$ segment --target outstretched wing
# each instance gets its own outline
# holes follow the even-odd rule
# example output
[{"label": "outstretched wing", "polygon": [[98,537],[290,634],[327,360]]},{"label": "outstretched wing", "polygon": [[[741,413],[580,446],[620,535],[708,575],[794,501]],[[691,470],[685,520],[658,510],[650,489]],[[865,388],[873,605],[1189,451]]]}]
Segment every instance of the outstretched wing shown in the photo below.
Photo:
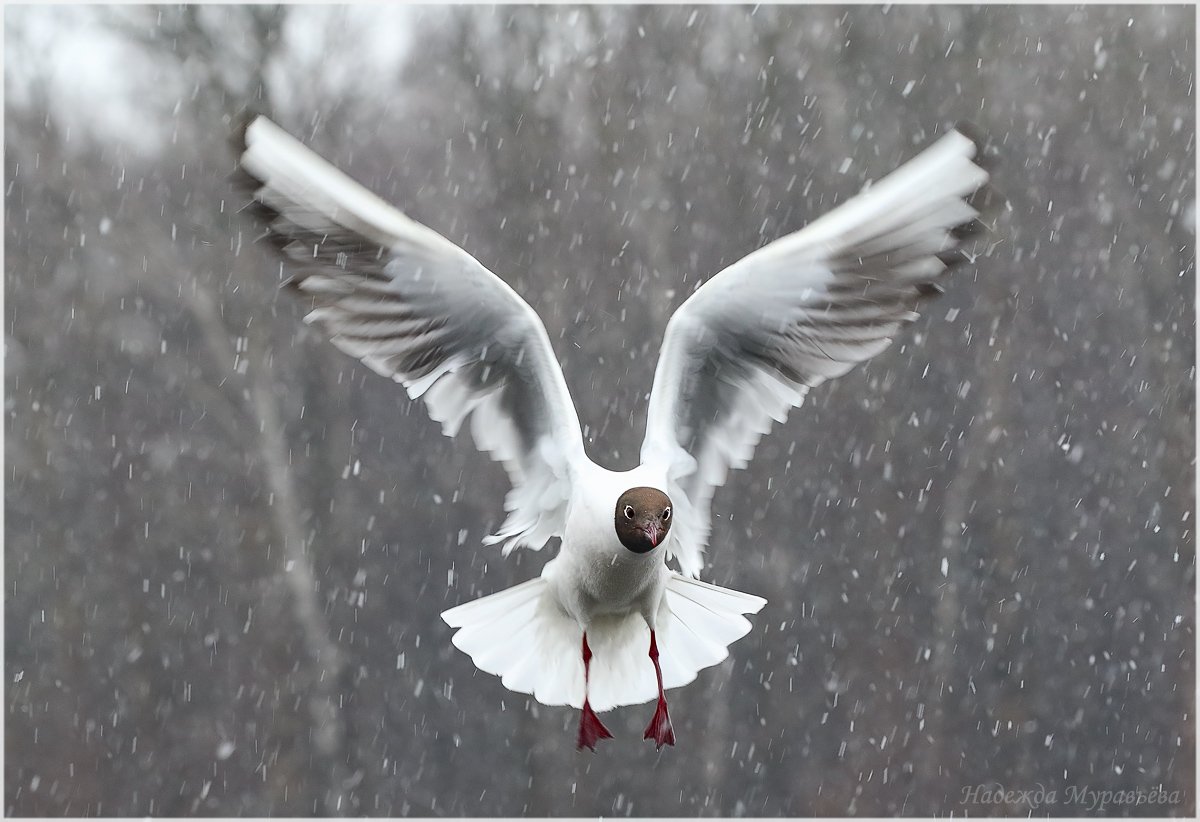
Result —
[{"label": "outstretched wing", "polygon": [[965,199],[985,186],[989,175],[973,162],[976,143],[955,130],[875,185],[803,229],[767,245],[720,272],[695,292],[675,313],[668,324],[650,398],[641,460],[669,463],[669,494],[677,509],[669,548],[686,574],[698,575],[710,532],[710,500],[731,469],[746,467],[760,438],[803,401],[809,389],[841,374],[885,349],[901,326],[917,318],[914,308],[923,297],[941,291],[934,281],[960,254],[961,239],[977,224],[978,211]]},{"label": "outstretched wing", "polygon": [[584,452],[576,411],[542,323],[530,306],[469,254],[429,228],[416,223],[323,160],[268,119],[258,116],[245,127],[240,167],[247,175],[269,236],[293,263],[297,273],[289,284],[314,303],[305,320],[327,331],[332,343],[376,371],[403,384],[412,398],[421,398],[446,435],[453,437],[468,418],[476,445],[505,466],[513,486],[504,503],[509,517],[487,543],[504,542],[505,554],[520,545],[540,549],[548,539],[562,533],[569,490],[569,465]]}]

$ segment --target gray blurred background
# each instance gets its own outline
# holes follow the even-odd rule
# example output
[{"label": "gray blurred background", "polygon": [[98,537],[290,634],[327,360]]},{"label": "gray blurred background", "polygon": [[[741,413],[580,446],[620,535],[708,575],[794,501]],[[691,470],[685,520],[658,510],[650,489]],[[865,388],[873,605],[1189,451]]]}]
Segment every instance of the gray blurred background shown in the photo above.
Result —
[{"label": "gray blurred background", "polygon": [[[989,815],[1194,814],[1194,9],[1187,7],[491,7],[359,9],[219,7],[5,8],[5,812],[22,815]],[[729,659],[671,697],[679,745],[659,753],[640,739],[649,705],[605,715],[617,738],[595,754],[574,752],[575,711],[531,705],[454,650],[440,610],[535,576],[552,551],[502,557],[478,541],[501,521],[505,474],[462,440],[448,441],[399,388],[342,355],[299,322],[304,307],[277,288],[283,272],[229,184],[231,118],[252,105],[411,215],[461,244],[520,292],[545,319],[594,458],[612,469],[636,464],[653,367],[667,317],[707,276],[851,196],[965,117],[990,136],[997,186],[1009,197],[987,255],[951,274],[947,293],[883,355],[814,393],[717,495],[708,580],[770,599]],[[1132,791],[1144,804],[1087,805],[1082,790]],[[1044,792],[986,802],[977,788]]]}]

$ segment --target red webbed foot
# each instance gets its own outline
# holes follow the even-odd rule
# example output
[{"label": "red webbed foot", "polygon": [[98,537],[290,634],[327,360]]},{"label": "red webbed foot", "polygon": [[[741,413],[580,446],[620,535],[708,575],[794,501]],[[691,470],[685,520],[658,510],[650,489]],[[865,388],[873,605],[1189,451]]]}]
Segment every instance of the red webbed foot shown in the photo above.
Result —
[{"label": "red webbed foot", "polygon": [[577,738],[577,750],[582,750],[585,746],[594,752],[596,743],[601,740],[613,738],[611,733],[604,725],[591,707],[589,702],[585,700],[581,714]]},{"label": "red webbed foot", "polygon": [[675,737],[665,698],[659,697],[656,710],[650,722],[645,731],[643,739],[653,739],[656,745],[656,749],[660,750],[665,745],[675,746]]},{"label": "red webbed foot", "polygon": [[656,638],[656,633],[652,628],[650,634],[649,656],[654,666],[658,688],[658,695],[656,711],[645,731],[643,739],[653,739],[656,744],[656,749],[660,750],[665,745],[675,746],[675,737],[668,710],[663,685],[663,678],[659,660],[659,654]]}]

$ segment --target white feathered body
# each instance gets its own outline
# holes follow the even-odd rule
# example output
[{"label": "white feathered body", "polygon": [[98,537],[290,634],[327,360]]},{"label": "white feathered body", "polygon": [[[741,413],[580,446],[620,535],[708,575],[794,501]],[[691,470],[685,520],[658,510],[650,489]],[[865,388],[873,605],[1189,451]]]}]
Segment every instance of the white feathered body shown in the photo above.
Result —
[{"label": "white feathered body", "polygon": [[507,689],[531,694],[542,704],[582,706],[584,697],[584,669],[580,651],[585,629],[592,655],[587,694],[594,711],[650,701],[657,696],[657,682],[648,655],[651,626],[656,631],[665,689],[690,684],[700,670],[724,660],[729,644],[746,634],[752,626],[742,614],[757,612],[766,600],[693,580],[670,571],[665,562],[667,542],[644,554],[634,554],[620,543],[613,525],[616,502],[622,493],[632,487],[663,487],[666,470],[645,465],[628,472],[610,472],[585,459],[572,468],[572,488],[560,553],[545,565],[539,578],[444,612],[443,619],[458,630],[452,641],[483,670],[500,676]]},{"label": "white feathered body", "polygon": [[667,472],[650,470],[643,466],[628,472],[609,471],[583,459],[574,472],[562,548],[558,557],[547,565],[543,573],[562,606],[584,627],[597,617],[611,614],[640,613],[651,624],[661,596],[667,570],[664,560],[665,545],[643,554],[632,553],[622,545],[613,526],[616,503],[622,492],[635,487],[664,487]]}]

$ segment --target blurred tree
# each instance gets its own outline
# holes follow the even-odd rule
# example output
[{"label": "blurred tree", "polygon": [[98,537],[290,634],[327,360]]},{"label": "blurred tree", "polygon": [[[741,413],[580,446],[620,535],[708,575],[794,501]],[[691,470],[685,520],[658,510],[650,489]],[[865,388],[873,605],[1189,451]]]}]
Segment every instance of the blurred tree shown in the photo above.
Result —
[{"label": "blurred tree", "polygon": [[[1067,786],[1184,792],[1148,813],[1193,813],[1194,373],[1194,16],[1186,8],[536,7],[378,9],[190,6],[6,12],[6,676],[6,811],[18,814],[724,815],[977,814],[962,790],[981,784],[1058,789],[1060,805],[981,808],[1010,814],[1085,812],[1061,802]],[[468,250],[522,293],[545,320],[595,458],[614,469],[635,464],[660,337],[670,314],[707,276],[845,200],[963,117],[988,134],[1008,203],[986,255],[948,277],[948,292],[879,359],[814,392],[718,495],[708,578],[771,600],[728,662],[672,697],[680,746],[660,754],[638,745],[644,711],[613,714],[618,740],[594,759],[573,754],[572,715],[506,691],[449,645],[441,609],[533,576],[553,550],[503,559],[477,542],[499,522],[505,475],[462,443],[447,442],[398,387],[369,373],[300,325],[304,306],[277,293],[281,270],[230,184],[233,122],[248,107],[265,110],[340,167]],[[98,126],[117,101],[72,104],[46,24],[91,26],[147,73],[136,100],[126,139]]]}]

